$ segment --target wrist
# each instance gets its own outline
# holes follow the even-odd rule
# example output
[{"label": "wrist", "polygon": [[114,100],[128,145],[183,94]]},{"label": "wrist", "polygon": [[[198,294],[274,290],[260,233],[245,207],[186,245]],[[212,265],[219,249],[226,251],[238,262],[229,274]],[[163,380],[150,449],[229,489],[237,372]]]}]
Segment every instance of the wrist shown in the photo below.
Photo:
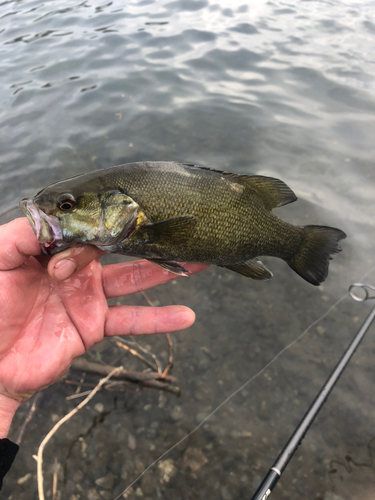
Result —
[{"label": "wrist", "polygon": [[12,421],[12,420],[17,410],[20,405],[20,402],[10,397],[0,394],[0,439],[7,438]]}]

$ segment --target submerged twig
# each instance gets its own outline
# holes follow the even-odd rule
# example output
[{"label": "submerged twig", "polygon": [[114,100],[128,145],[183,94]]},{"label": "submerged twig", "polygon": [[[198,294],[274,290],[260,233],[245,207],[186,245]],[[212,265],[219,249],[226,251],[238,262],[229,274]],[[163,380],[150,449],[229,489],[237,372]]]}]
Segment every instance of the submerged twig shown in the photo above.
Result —
[{"label": "submerged twig", "polygon": [[135,350],[131,348],[125,344],[121,342],[117,341],[115,341],[116,345],[126,350],[143,361],[143,362],[153,370],[156,370],[157,372],[157,367],[155,367],[155,365],[149,361]]},{"label": "submerged twig", "polygon": [[57,500],[57,483],[58,465],[57,459],[56,456],[54,460],[53,471],[53,477],[52,496],[52,500]]},{"label": "submerged twig", "polygon": [[147,302],[149,306],[154,307],[155,307],[153,303],[146,293],[147,292],[141,291],[142,296],[144,297]]},{"label": "submerged twig", "polygon": [[101,379],[94,389],[90,393],[83,401],[70,412],[61,419],[51,430],[45,437],[40,445],[38,449],[37,460],[37,472],[38,488],[39,500],[45,500],[43,482],[44,482],[43,473],[43,452],[46,445],[51,438],[62,425],[73,416],[88,403],[107,381],[118,372],[121,368],[114,368],[105,378]]},{"label": "submerged twig", "polygon": [[[168,371],[172,368],[173,364],[173,345],[171,337],[169,333],[166,333],[166,337],[169,345],[169,357],[168,364],[162,372],[161,371],[160,363],[158,363],[158,371],[159,369],[163,379],[167,375]],[[141,293],[147,302],[151,307],[155,307],[154,303],[151,300],[146,293],[146,292],[142,291]]]},{"label": "submerged twig", "polygon": [[163,378],[165,378],[170,369],[173,367],[174,359],[174,355],[173,344],[172,339],[169,333],[167,333],[166,336],[169,346],[169,355],[168,364],[165,368],[161,376]]},{"label": "submerged twig", "polygon": [[[105,385],[103,388],[107,391],[126,392],[131,392],[129,389],[124,386],[124,382],[122,381],[115,381]],[[91,390],[91,389],[84,392],[79,393],[75,393],[65,398],[66,400],[70,400],[75,399],[86,396]],[[80,382],[69,380],[65,380],[63,381],[67,384],[78,386]],[[84,384],[90,387],[95,387],[95,384],[86,383]]]},{"label": "submerged twig", "polygon": [[[162,377],[159,373],[153,372],[139,372],[126,370],[122,367],[119,367],[118,372],[113,376],[118,379],[140,384],[147,387],[155,388],[167,391],[177,395],[180,395],[180,389],[170,384],[177,383],[177,378],[169,375]],[[73,363],[71,367],[75,369],[103,375],[109,374],[108,373],[115,368],[111,366],[102,365],[88,361],[83,358],[77,358]]]},{"label": "submerged twig", "polygon": [[17,439],[16,442],[19,445],[21,442],[27,425],[30,421],[36,409],[37,404],[43,393],[39,392],[35,395],[32,405],[26,418],[22,426]]},{"label": "submerged twig", "polygon": [[92,391],[90,390],[80,393],[75,392],[73,395],[68,396],[65,398],[68,402],[68,400],[76,399],[87,395]]},{"label": "submerged twig", "polygon": [[82,386],[84,382],[85,377],[85,373],[84,372],[77,387],[75,392],[77,393],[75,394],[79,394],[81,390]]},{"label": "submerged twig", "polygon": [[134,345],[140,350],[144,353],[153,358],[155,362],[156,368],[156,369],[160,375],[162,373],[161,364],[157,357],[154,353],[151,352],[136,341],[134,340],[130,341],[126,340],[121,337],[114,337],[117,339],[123,344],[128,345]]}]

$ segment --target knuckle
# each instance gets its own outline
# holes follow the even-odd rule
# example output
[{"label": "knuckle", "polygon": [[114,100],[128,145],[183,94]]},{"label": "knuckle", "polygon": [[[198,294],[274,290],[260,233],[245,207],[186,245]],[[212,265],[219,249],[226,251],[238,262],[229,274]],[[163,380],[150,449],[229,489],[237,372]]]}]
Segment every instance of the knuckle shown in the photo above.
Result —
[{"label": "knuckle", "polygon": [[136,291],[137,292],[139,292],[143,290],[142,284],[144,279],[144,277],[142,261],[134,261],[133,264],[132,268],[132,272],[133,284]]}]

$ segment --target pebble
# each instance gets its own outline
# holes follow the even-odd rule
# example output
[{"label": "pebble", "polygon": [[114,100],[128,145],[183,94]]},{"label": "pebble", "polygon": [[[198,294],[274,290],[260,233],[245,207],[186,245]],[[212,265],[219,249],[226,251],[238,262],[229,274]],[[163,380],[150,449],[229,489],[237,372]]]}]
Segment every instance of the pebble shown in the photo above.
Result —
[{"label": "pebble", "polygon": [[133,493],[133,489],[132,488],[128,488],[130,489],[128,490],[124,493],[123,492],[122,498],[125,499],[131,498]]},{"label": "pebble", "polygon": [[134,435],[130,433],[128,435],[128,445],[129,449],[134,450],[136,449],[136,439]]},{"label": "pebble", "polygon": [[233,497],[232,496],[228,491],[228,489],[224,486],[223,486],[220,491],[221,497],[222,500],[232,500]]},{"label": "pebble", "polygon": [[109,472],[104,476],[96,480],[95,483],[102,488],[106,489],[110,489],[113,487],[114,479],[115,481],[115,476],[111,473]]},{"label": "pebble", "polygon": [[79,483],[82,481],[83,477],[83,472],[80,470],[78,470],[74,472],[72,478],[74,482]]},{"label": "pebble", "polygon": [[241,433],[241,437],[250,437],[252,436],[252,432],[244,430]]},{"label": "pebble", "polygon": [[128,472],[128,467],[129,467],[128,463],[124,463],[122,467],[121,474],[121,479],[123,480],[127,480],[129,471]]},{"label": "pebble", "polygon": [[102,413],[104,410],[104,405],[101,403],[97,403],[94,407],[94,408],[98,413]]},{"label": "pebble", "polygon": [[31,473],[27,473],[26,475],[22,477],[17,480],[17,484],[21,485],[25,483],[30,479],[32,475]]},{"label": "pebble", "polygon": [[181,406],[176,405],[173,409],[171,413],[171,418],[175,421],[181,420],[182,419],[184,414],[183,415],[183,411],[181,407]]},{"label": "pebble", "polygon": [[323,335],[326,331],[324,327],[320,325],[319,324],[316,328],[317,333],[321,335]]},{"label": "pebble", "polygon": [[201,374],[204,373],[209,369],[210,365],[210,361],[205,357],[200,359],[196,367],[196,369],[195,371]]},{"label": "pebble", "polygon": [[88,500],[100,500],[100,497],[96,490],[93,488],[88,491],[87,496]]},{"label": "pebble", "polygon": [[261,418],[268,418],[269,416],[268,407],[268,403],[266,400],[262,400],[262,401],[259,407],[258,413]]},{"label": "pebble", "polygon": [[174,464],[172,459],[166,459],[168,460],[160,461],[160,463],[159,461],[158,468],[161,472],[160,482],[163,483],[168,483],[172,477],[176,474],[177,470]]},{"label": "pebble", "polygon": [[207,458],[200,449],[188,447],[183,456],[183,466],[188,467],[194,472],[198,471],[200,468],[208,462]]},{"label": "pebble", "polygon": [[164,395],[166,394],[160,394],[158,400],[158,407],[160,408],[164,408],[166,404],[167,400],[166,396]]},{"label": "pebble", "polygon": [[324,495],[324,500],[342,500],[344,499],[340,496],[331,492],[326,492]]},{"label": "pebble", "polygon": [[85,457],[87,456],[86,449],[87,451],[87,444],[84,440],[83,437],[80,437],[79,440],[81,443],[81,452],[84,458]]}]

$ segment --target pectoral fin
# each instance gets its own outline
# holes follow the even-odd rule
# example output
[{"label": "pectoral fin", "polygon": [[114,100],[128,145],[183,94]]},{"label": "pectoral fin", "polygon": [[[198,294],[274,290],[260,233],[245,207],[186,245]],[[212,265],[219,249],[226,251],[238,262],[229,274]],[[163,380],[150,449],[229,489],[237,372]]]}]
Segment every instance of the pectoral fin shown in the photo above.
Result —
[{"label": "pectoral fin", "polygon": [[227,268],[228,269],[247,277],[258,280],[268,280],[272,278],[272,273],[259,261],[255,259],[245,261],[241,261],[233,264],[227,265],[220,265],[219,267]]},{"label": "pectoral fin", "polygon": [[196,223],[196,217],[191,215],[184,215],[169,218],[167,219],[143,226],[140,230],[147,235],[147,240],[151,243],[156,243],[160,244],[166,242],[170,244],[179,244],[189,239],[193,234]]},{"label": "pectoral fin", "polygon": [[187,276],[191,273],[181,265],[174,261],[166,261],[147,259],[154,264],[175,274],[181,276]]}]

